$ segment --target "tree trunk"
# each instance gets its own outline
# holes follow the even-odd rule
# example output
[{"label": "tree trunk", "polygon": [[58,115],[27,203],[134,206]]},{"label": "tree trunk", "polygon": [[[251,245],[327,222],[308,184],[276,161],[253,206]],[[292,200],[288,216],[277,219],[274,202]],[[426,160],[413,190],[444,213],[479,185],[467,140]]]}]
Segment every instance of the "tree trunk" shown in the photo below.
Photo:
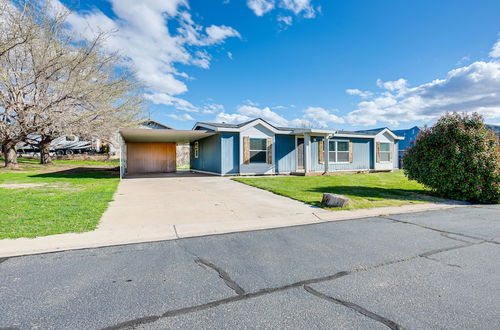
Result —
[{"label": "tree trunk", "polygon": [[18,166],[18,162],[16,148],[17,143],[11,142],[9,142],[4,144],[5,160],[5,167],[10,168],[17,168]]},{"label": "tree trunk", "polygon": [[52,164],[52,158],[50,154],[50,146],[53,138],[49,138],[43,137],[38,146],[40,151],[40,163],[43,164]]}]

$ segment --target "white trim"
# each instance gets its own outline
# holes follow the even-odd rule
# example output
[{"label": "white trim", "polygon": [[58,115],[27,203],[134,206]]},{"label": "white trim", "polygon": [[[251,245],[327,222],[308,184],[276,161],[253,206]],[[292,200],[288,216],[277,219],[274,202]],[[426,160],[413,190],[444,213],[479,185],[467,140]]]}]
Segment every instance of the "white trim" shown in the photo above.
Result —
[{"label": "white trim", "polygon": [[[269,138],[257,137],[249,137],[249,164],[260,164],[264,163],[269,164],[268,159],[267,140]],[[266,153],[266,157],[265,161],[261,162],[252,162],[251,158],[251,152],[253,151],[260,152],[264,152]],[[266,148],[262,150],[260,149],[252,149],[251,146],[252,145],[251,141],[252,139],[257,140],[264,140],[266,144]]]},{"label": "white trim", "polygon": [[371,139],[375,139],[376,135],[367,135],[343,134],[333,134],[333,138],[339,137],[344,138],[360,138]]},{"label": "white trim", "polygon": [[334,134],[338,131],[334,130],[317,129],[311,128],[313,129],[305,129],[297,128],[299,129],[294,129],[293,132],[295,134],[307,133],[312,135],[315,134],[323,134],[325,135]]},{"label": "white trim", "polygon": [[[379,146],[379,154],[385,153],[389,154],[389,160],[385,160],[383,161],[379,159],[379,164],[387,164],[392,163],[394,162],[390,159],[393,159],[394,155],[391,155],[391,144],[393,145],[395,144],[391,142],[379,141],[378,140]],[[383,144],[388,144],[389,146],[389,151],[382,151],[380,147]]]},{"label": "white trim", "polygon": [[[351,141],[349,140],[341,139],[337,139],[333,138],[328,140],[328,143],[333,142],[345,142],[349,143]],[[352,163],[348,161],[346,162],[334,162],[330,161],[330,156],[329,159],[329,164],[348,164]],[[335,159],[337,159],[338,153],[339,152],[337,147],[337,144],[335,150],[336,151],[331,151],[328,145],[328,152],[335,152],[336,156]],[[340,152],[349,153],[349,149],[348,151],[340,151]]]},{"label": "white trim", "polygon": [[197,159],[199,158],[199,141],[195,141],[194,144],[193,148],[194,154],[194,158]]},{"label": "white trim", "polygon": [[337,172],[348,172],[365,171],[370,171],[373,169],[346,169],[344,170],[333,170],[328,172],[328,173]]},{"label": "white trim", "polygon": [[270,131],[275,134],[292,134],[293,130],[280,130],[263,120],[259,118],[257,118],[240,127],[230,128],[213,126],[209,124],[203,123],[196,123],[192,130],[194,130],[198,127],[203,127],[218,132],[241,132],[249,128],[260,124]]},{"label": "white trim", "polygon": [[246,130],[247,128],[255,126],[259,124],[260,124],[275,134],[277,134],[281,132],[289,132],[287,131],[283,131],[279,130],[273,126],[263,120],[259,118],[260,119],[256,119],[237,129],[240,131]]}]

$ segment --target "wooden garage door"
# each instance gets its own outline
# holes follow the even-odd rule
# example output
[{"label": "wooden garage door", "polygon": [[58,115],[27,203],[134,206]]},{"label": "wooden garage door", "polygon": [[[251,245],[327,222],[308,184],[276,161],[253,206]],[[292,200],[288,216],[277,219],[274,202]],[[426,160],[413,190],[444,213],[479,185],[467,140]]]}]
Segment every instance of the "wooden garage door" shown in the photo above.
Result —
[{"label": "wooden garage door", "polygon": [[176,143],[133,143],[129,142],[127,145],[127,172],[131,174],[138,173],[174,172],[176,169]]}]

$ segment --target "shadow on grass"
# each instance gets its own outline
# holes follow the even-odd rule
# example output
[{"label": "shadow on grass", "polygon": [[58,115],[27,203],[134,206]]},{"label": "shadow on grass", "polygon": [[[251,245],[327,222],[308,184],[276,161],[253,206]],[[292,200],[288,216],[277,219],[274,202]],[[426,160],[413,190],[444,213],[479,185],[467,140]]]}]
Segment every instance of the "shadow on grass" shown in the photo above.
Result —
[{"label": "shadow on grass", "polygon": [[391,199],[407,201],[429,201],[441,199],[440,198],[431,194],[431,192],[421,191],[423,190],[401,189],[383,188],[360,186],[328,186],[326,187],[318,187],[307,190],[309,192],[326,193],[345,195],[355,198],[361,198],[370,201],[378,201],[386,199]]},{"label": "shadow on grass", "polygon": [[75,168],[54,172],[31,175],[31,177],[46,178],[71,178],[78,179],[83,178],[102,179],[119,178],[119,167],[113,169],[107,168],[78,167]]}]

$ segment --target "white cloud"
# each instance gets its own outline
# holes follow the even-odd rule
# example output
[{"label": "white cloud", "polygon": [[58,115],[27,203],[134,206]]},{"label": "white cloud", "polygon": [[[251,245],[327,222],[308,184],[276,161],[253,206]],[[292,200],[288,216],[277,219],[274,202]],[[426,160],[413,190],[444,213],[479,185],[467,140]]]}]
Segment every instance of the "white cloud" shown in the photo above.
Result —
[{"label": "white cloud", "polygon": [[259,106],[259,103],[253,101],[249,99],[247,99],[242,102],[246,104],[246,105],[255,106]]},{"label": "white cloud", "polygon": [[241,123],[250,120],[250,118],[244,115],[238,114],[236,113],[230,114],[223,112],[221,112],[216,116],[214,120],[215,122],[230,123]]},{"label": "white cloud", "polygon": [[304,115],[300,118],[289,120],[273,111],[268,107],[261,108],[254,106],[246,105],[242,105],[237,108],[237,113],[230,114],[225,112],[219,112],[215,118],[215,122],[237,123],[241,123],[252,119],[261,118],[275,126],[282,127],[310,127],[324,128],[329,127],[333,124],[338,123],[344,123],[343,119],[320,107],[309,107],[303,111]]},{"label": "white cloud", "polygon": [[222,25],[222,26],[211,25],[210,27],[206,28],[207,37],[205,42],[209,45],[222,43],[225,39],[232,37],[236,37],[241,38],[241,37],[240,33],[231,27],[226,26]]},{"label": "white cloud", "polygon": [[[424,120],[428,121],[434,120],[446,112],[478,112],[487,119],[500,118],[500,61],[493,59],[489,61],[478,61],[466,66],[449,71],[445,79],[436,79],[430,82],[411,88],[407,86],[407,81],[403,79],[387,82],[377,81],[377,85],[385,89],[383,93],[378,93],[359,103],[354,111],[347,114],[346,118],[352,125],[375,125],[381,121],[393,125],[397,125],[401,122]],[[496,56],[494,47],[492,57]]]},{"label": "white cloud", "polygon": [[194,120],[194,118],[190,115],[186,113],[179,115],[175,114],[171,114],[167,115],[169,117],[173,119],[181,121],[185,121]]},{"label": "white cloud", "polygon": [[274,125],[280,126],[284,126],[288,125],[289,121],[275,112],[274,112],[268,107],[263,108],[259,108],[252,106],[246,105],[242,105],[237,110],[239,114],[246,116],[251,119],[252,118],[261,118],[265,120]]},{"label": "white cloud", "polygon": [[[191,111],[194,107],[187,101],[174,97],[189,90],[184,80],[190,78],[187,74],[176,69],[176,64],[191,65],[206,69],[210,67],[211,56],[205,49],[209,46],[221,44],[228,38],[241,37],[238,31],[231,27],[223,25],[212,25],[206,28],[194,22],[189,11],[189,5],[187,0],[109,0],[114,16],[108,16],[97,9],[73,12],[68,17],[68,24],[70,29],[85,39],[90,39],[99,31],[113,32],[106,41],[105,47],[108,51],[121,53],[136,70],[138,78],[144,82],[148,91],[148,98],[154,102],[174,106],[179,109]],[[55,8],[60,10],[67,8],[58,0],[51,0]],[[175,22],[178,27],[174,29],[168,27],[168,22]]]},{"label": "white cloud", "polygon": [[296,15],[303,13],[305,18],[311,18],[315,17],[315,11],[311,4],[311,0],[282,0],[280,4],[280,7],[290,10]]},{"label": "white cloud", "polygon": [[[316,16],[316,12],[321,12],[321,7],[319,6],[315,9],[311,3],[312,0],[247,0],[247,6],[258,16],[262,16],[276,8],[276,3],[282,11],[293,12],[296,16],[301,15],[306,18],[313,18]],[[290,16],[279,15],[277,20],[287,25],[291,25],[292,21],[292,17]]]},{"label": "white cloud", "polygon": [[216,112],[220,112],[224,111],[224,106],[220,104],[211,103],[204,106],[203,106],[202,110],[203,114],[212,114]]},{"label": "white cloud", "polygon": [[228,58],[232,60],[233,58],[233,53],[231,52],[227,52],[227,54]]},{"label": "white cloud", "polygon": [[364,91],[357,89],[346,89],[346,93],[350,94],[351,95],[356,95],[361,97],[362,98],[367,98],[372,96],[373,94],[372,92],[368,91]]},{"label": "white cloud", "polygon": [[258,16],[262,16],[273,9],[275,5],[275,1],[273,0],[248,0],[247,2],[247,6]]},{"label": "white cloud", "polygon": [[490,57],[495,58],[500,58],[500,38],[494,45],[492,49],[489,54]]},{"label": "white cloud", "polygon": [[197,112],[200,110],[195,106],[188,101],[181,98],[179,98],[163,93],[154,93],[152,94],[145,94],[145,98],[155,104],[161,104],[175,107],[176,109],[191,112]]},{"label": "white cloud", "polygon": [[293,20],[292,16],[286,16],[278,15],[277,20],[287,26],[293,25],[292,24]]},{"label": "white cloud", "polygon": [[305,112],[304,118],[307,119],[316,124],[317,127],[322,128],[326,128],[330,126],[330,124],[340,124],[344,123],[344,119],[341,118],[331,113],[325,109],[320,107],[309,107],[303,111]]},{"label": "white cloud", "polygon": [[392,91],[400,90],[405,88],[407,84],[407,82],[405,79],[401,78],[395,81],[390,81],[384,82],[380,79],[377,79],[376,83],[378,87],[386,89]]}]

